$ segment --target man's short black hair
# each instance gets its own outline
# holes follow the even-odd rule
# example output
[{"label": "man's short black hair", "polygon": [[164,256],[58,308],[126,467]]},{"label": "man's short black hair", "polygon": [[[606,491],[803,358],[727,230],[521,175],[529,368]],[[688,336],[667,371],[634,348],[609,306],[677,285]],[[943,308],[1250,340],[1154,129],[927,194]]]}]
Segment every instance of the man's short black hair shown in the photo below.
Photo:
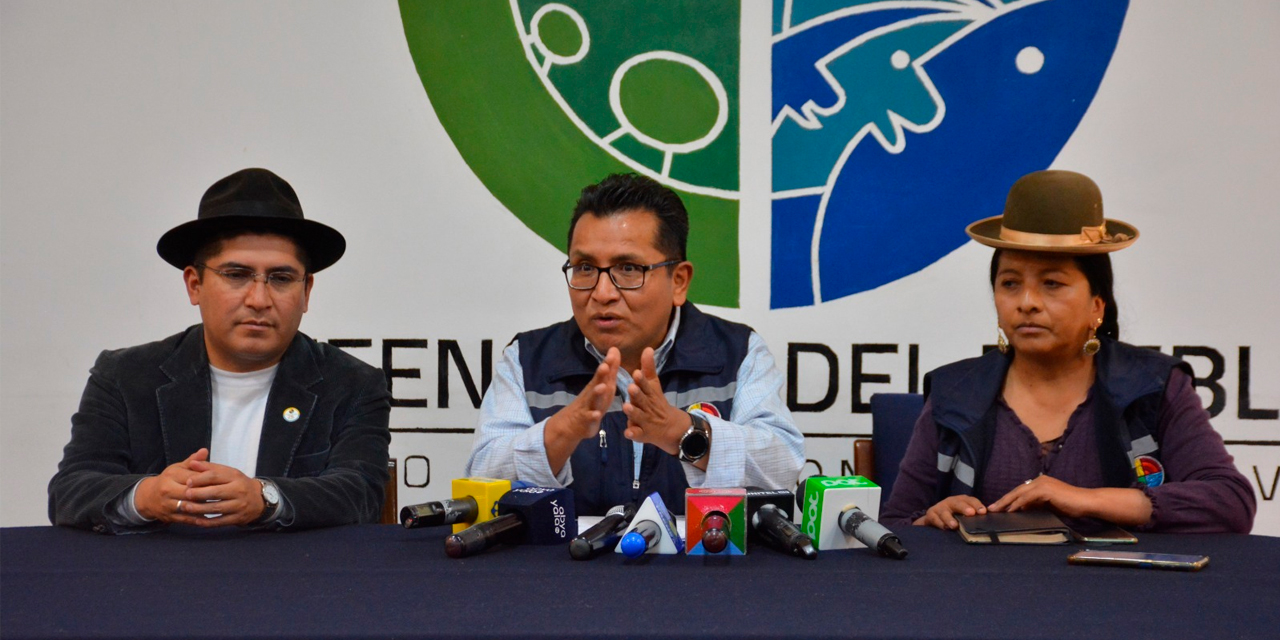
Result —
[{"label": "man's short black hair", "polygon": [[302,265],[305,273],[311,273],[311,262],[308,254],[300,240],[292,235],[278,231],[252,227],[238,227],[222,230],[210,236],[192,256],[192,263],[202,274],[203,270],[199,265],[205,264],[223,250],[223,246],[226,241],[245,235],[274,235],[289,239],[293,242],[297,258]]},{"label": "man's short black hair", "polygon": [[571,245],[574,230],[579,219],[586,213],[601,218],[636,210],[646,211],[654,214],[659,221],[655,246],[669,260],[687,260],[686,252],[689,224],[687,212],[680,198],[674,191],[647,177],[635,174],[612,174],[600,182],[583,189],[572,216],[568,234],[569,245]]}]

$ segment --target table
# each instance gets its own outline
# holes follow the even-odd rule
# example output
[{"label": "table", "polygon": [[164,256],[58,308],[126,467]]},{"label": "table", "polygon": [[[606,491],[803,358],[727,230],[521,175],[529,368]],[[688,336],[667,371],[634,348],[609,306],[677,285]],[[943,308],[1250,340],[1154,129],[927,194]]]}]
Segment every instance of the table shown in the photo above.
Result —
[{"label": "table", "polygon": [[1069,566],[1064,558],[1079,547],[966,546],[952,533],[914,527],[899,533],[911,556],[903,561],[885,560],[864,549],[826,552],[809,562],[760,547],[742,558],[649,556],[633,562],[613,553],[585,563],[571,560],[565,547],[499,547],[467,560],[449,560],[442,551],[445,528],[407,530],[391,525],[369,525],[294,533],[173,531],[114,537],[57,527],[0,528],[0,633],[5,638],[337,638],[493,637],[836,638],[1141,638],[1280,637],[1280,538],[1239,535],[1142,535],[1136,550],[1210,555],[1210,566],[1198,573]]}]

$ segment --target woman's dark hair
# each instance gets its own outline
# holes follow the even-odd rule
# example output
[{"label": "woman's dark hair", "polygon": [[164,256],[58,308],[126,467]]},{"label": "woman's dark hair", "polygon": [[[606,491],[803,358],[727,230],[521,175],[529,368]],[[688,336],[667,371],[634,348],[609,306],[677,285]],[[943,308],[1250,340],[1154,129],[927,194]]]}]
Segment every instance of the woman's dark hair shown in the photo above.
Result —
[{"label": "woman's dark hair", "polygon": [[658,220],[656,247],[668,260],[686,260],[686,249],[689,226],[688,216],[684,204],[675,192],[650,178],[634,174],[612,174],[599,183],[583,188],[570,222],[567,247],[571,244],[574,230],[579,219],[584,215],[589,214],[602,218],[635,210],[652,212]]},{"label": "woman's dark hair", "polygon": [[[1118,306],[1114,296],[1114,277],[1109,254],[1072,255],[1072,258],[1089,283],[1092,295],[1100,296],[1105,303],[1105,307],[1101,325],[1097,330],[1097,335],[1119,340]],[[994,290],[1002,249],[996,249],[992,257],[989,274],[990,282]]]}]

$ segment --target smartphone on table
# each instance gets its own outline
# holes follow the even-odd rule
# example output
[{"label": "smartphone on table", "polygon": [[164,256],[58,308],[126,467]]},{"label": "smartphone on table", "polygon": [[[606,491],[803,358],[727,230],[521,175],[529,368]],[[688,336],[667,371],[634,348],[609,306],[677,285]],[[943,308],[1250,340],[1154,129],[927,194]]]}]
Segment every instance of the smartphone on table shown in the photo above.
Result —
[{"label": "smartphone on table", "polygon": [[1075,553],[1068,557],[1069,564],[1086,565],[1098,565],[1188,571],[1198,571],[1208,564],[1209,557],[1201,555],[1191,555],[1102,550],[1083,550]]}]

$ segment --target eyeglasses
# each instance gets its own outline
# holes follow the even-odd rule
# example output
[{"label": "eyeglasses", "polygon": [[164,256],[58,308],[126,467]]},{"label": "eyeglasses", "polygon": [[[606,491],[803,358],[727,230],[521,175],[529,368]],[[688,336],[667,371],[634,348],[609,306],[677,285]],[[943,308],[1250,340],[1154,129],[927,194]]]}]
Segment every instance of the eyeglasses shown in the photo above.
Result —
[{"label": "eyeglasses", "polygon": [[659,268],[679,264],[682,260],[671,260],[648,265],[642,265],[627,263],[616,264],[610,267],[598,267],[585,263],[575,265],[567,262],[561,267],[569,287],[576,290],[590,290],[596,287],[601,273],[607,273],[616,288],[622,290],[632,290],[641,288],[644,284],[647,272]]},{"label": "eyeglasses", "polygon": [[198,263],[194,266],[205,269],[217,274],[227,281],[228,285],[234,289],[240,289],[253,282],[261,280],[275,290],[282,292],[288,291],[304,280],[306,275],[287,271],[275,271],[267,273],[257,273],[247,268],[235,267],[224,270],[215,269],[205,264]]}]

